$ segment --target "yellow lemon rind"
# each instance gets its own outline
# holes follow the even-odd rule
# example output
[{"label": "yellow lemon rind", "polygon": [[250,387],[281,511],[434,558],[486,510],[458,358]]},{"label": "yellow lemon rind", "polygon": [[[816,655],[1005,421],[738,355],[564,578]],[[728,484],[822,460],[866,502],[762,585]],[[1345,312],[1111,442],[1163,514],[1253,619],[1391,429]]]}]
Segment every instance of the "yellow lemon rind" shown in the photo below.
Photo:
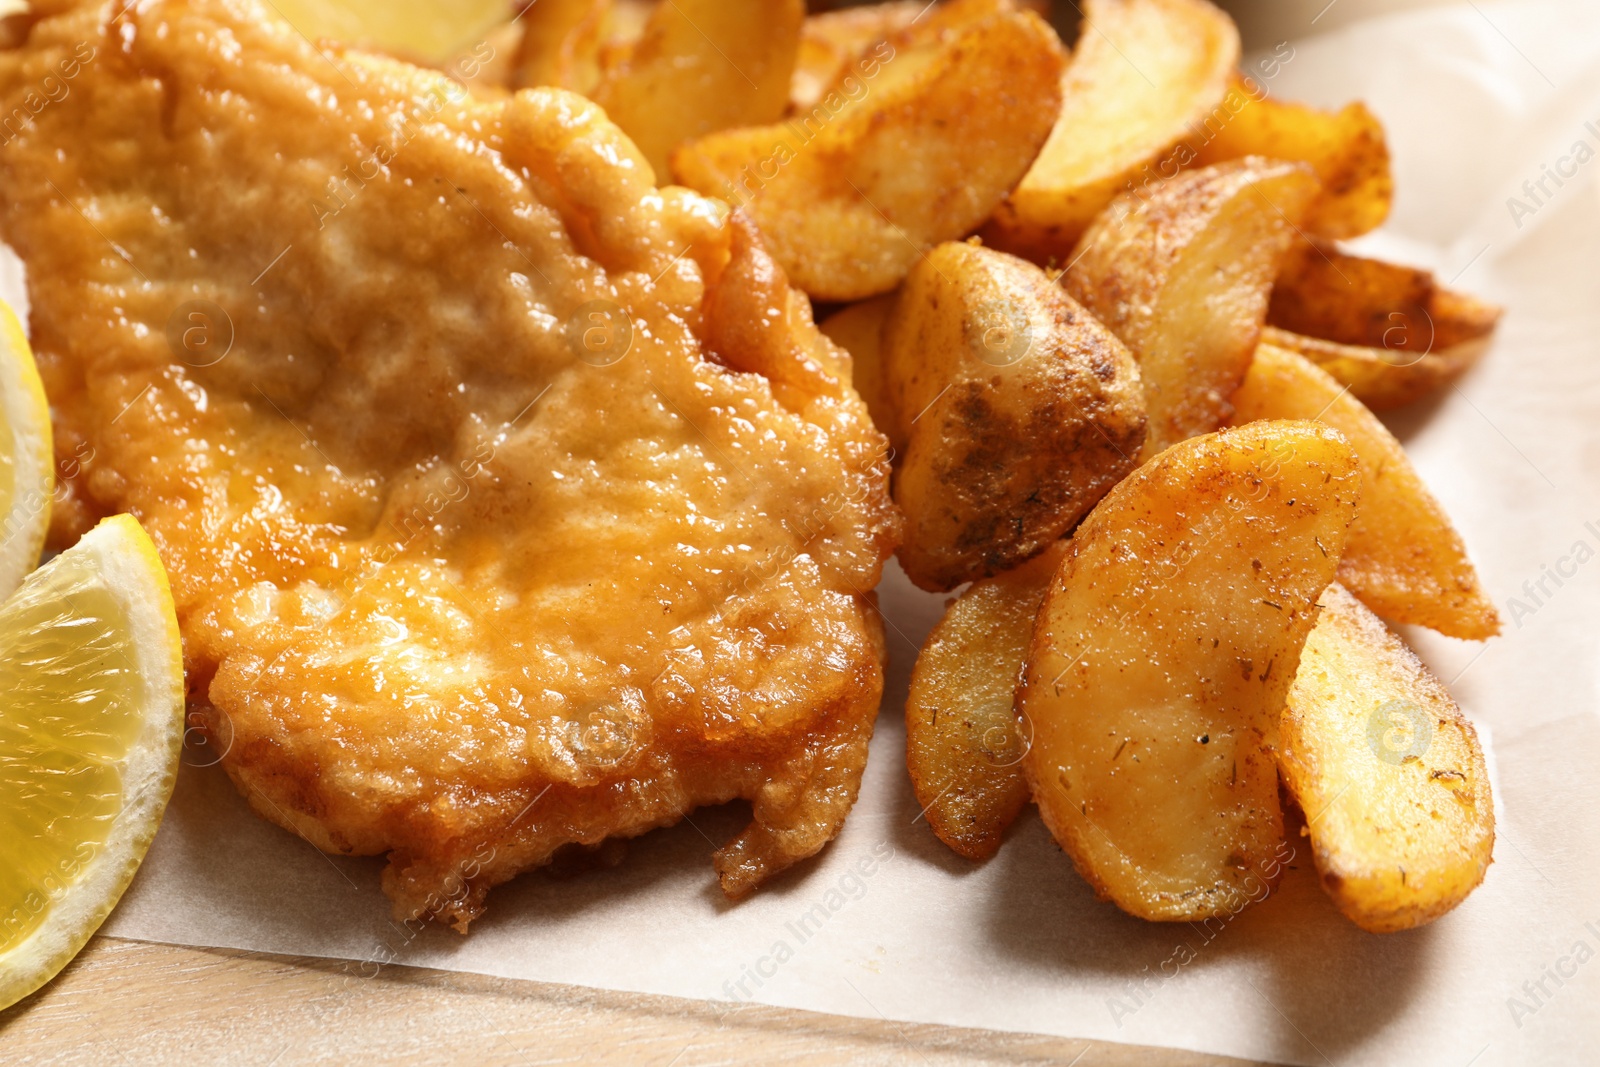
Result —
[{"label": "yellow lemon rind", "polygon": [[10,595],[38,564],[50,519],[50,507],[54,486],[54,452],[49,407],[28,340],[13,310],[0,300],[0,394],[0,434],[9,435],[13,461],[14,483],[11,501],[0,500],[0,586],[0,600]]},{"label": "yellow lemon rind", "polygon": [[[150,845],[175,783],[183,734],[184,694],[181,643],[170,588],[153,544],[134,518],[126,515],[105,519],[68,552],[93,554],[101,583],[114,594],[124,609],[129,649],[143,684],[142,701],[143,723],[136,742],[130,747],[123,775],[124,805],[111,826],[103,846],[94,851],[75,880],[55,893],[45,920],[23,941],[0,956],[0,1008],[7,1007],[43,986],[65,967],[106,919],[131,882]],[[63,855],[76,858],[79,846],[68,844]]]}]

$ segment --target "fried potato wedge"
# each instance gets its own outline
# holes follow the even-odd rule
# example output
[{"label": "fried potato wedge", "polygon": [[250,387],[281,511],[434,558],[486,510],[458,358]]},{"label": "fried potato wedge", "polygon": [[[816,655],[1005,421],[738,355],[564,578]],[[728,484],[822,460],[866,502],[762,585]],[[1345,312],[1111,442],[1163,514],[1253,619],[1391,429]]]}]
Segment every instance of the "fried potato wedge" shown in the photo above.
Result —
[{"label": "fried potato wedge", "polygon": [[865,402],[876,425],[890,440],[897,456],[904,453],[905,440],[888,400],[883,350],[883,337],[885,324],[895,304],[895,293],[881,296],[853,304],[833,314],[818,326],[824,335],[852,356],[852,383]]},{"label": "fried potato wedge", "polygon": [[714,131],[777,121],[785,112],[805,11],[804,0],[673,0],[659,4],[652,12],[641,38],[618,68],[607,72],[593,95],[612,120],[628,134],[660,177],[669,174],[669,153],[682,142]]},{"label": "fried potato wedge", "polygon": [[1296,352],[1330,374],[1371,410],[1388,410],[1413,403],[1452,383],[1482,358],[1492,341],[1489,337],[1463,342],[1446,349],[1422,353],[1342,344],[1299,335],[1269,326],[1262,330],[1262,343]]},{"label": "fried potato wedge", "polygon": [[1480,884],[1493,857],[1494,813],[1486,764],[1476,733],[1445,689],[1398,637],[1346,590],[1334,584],[1323,595],[1321,616],[1305,645],[1280,728],[1279,764],[1284,784],[1307,815],[1307,826],[1323,887],[1344,914],[1363,929],[1382,934],[1430,923],[1456,906]]},{"label": "fried potato wedge", "polygon": [[1032,12],[1017,12],[1001,0],[952,0],[873,50],[825,92],[818,106],[779,125],[714,134],[683,145],[673,156],[673,174],[681,184],[751,209],[778,261],[796,284],[820,301],[854,301],[893,290],[930,247],[974,231],[1024,174],[1050,131],[1060,105],[1060,73],[1066,57],[1053,31]]},{"label": "fried potato wedge", "polygon": [[1294,352],[1262,344],[1243,385],[1233,398],[1235,424],[1278,419],[1312,419],[1336,428],[1347,439],[1359,458],[1363,476],[1361,502],[1338,568],[1338,579],[1370,608],[1397,622],[1426,626],[1451,637],[1483,641],[1500,631],[1498,612],[1485,593],[1461,537],[1413,467],[1402,446],[1377,417],[1327,373]]},{"label": "fried potato wedge", "polygon": [[1295,237],[1295,227],[1317,193],[1317,184],[1307,164],[1250,158],[1179,174],[1144,199],[1132,193],[1119,199],[1086,233],[1062,281],[1068,292],[1123,340],[1139,359],[1149,421],[1144,457],[1148,459],[1180,440],[1218,428],[1230,415],[1229,399],[1243,380],[1260,336],[1273,281]]},{"label": "fried potato wedge", "polygon": [[[484,61],[482,46],[492,39],[498,44],[498,32],[508,19],[505,0],[458,0],[449,4],[432,0],[272,0],[271,9],[311,42],[331,38],[350,46],[402,58],[407,61],[451,67],[456,74],[479,70]],[[33,4],[6,4],[4,19],[32,9],[35,18],[61,9],[63,5]]]},{"label": "fried potato wedge", "polygon": [[[1431,272],[1352,255],[1327,246],[1301,244],[1285,259],[1269,305],[1267,324],[1298,334],[1348,345],[1364,346],[1415,355],[1452,348],[1467,342],[1484,339],[1494,332],[1502,313],[1500,308],[1439,286]],[[1396,354],[1393,361],[1403,364],[1404,358]]]},{"label": "fried potato wedge", "polygon": [[1021,763],[1026,742],[1013,704],[1039,607],[1069,543],[1061,540],[1022,566],[994,578],[975,583],[951,604],[924,644],[914,666],[906,708],[907,763],[918,802],[932,831],[955,852],[974,861],[986,860],[999,849],[1004,833],[1028,800],[1028,787]]},{"label": "fried potato wedge", "polygon": [[1273,292],[1267,319],[1272,344],[1293,349],[1322,366],[1372,409],[1380,410],[1409,404],[1453,381],[1485,354],[1502,313],[1495,305],[1439,286],[1430,272],[1351,255],[1323,245],[1300,245],[1286,259]]},{"label": "fried potato wedge", "polygon": [[807,112],[817,105],[826,90],[874,45],[905,29],[928,10],[927,0],[890,0],[886,2],[853,7],[811,15],[805,21],[790,91],[790,112]]},{"label": "fried potato wedge", "polygon": [[1315,601],[1331,580],[1356,507],[1360,478],[1356,455],[1334,429],[1307,422],[1261,422],[1178,443],[1112,491],[1076,532],[1038,615],[1019,703],[1032,744],[1023,761],[1033,795],[1050,830],[1099,894],[1135,916],[1156,920],[1190,920],[1239,911],[1244,896],[1276,880],[1282,860],[1283,829],[1272,743],[1303,644],[1316,619]]},{"label": "fried potato wedge", "polygon": [[1119,340],[1031,263],[969,242],[940,244],[910,271],[883,333],[887,402],[907,443],[894,483],[894,498],[906,515],[906,536],[898,557],[910,580],[924,589],[939,591],[1008,570],[1064,535],[1135,465],[1145,436],[1144,402],[1135,359]]},{"label": "fried potato wedge", "polygon": [[1215,117],[1207,119],[1190,144],[1194,151],[1193,165],[1204,166],[1250,156],[1307,162],[1315,169],[1323,190],[1306,216],[1304,228],[1311,233],[1330,238],[1351,238],[1378,228],[1388,217],[1394,194],[1389,152],[1382,123],[1359,101],[1334,112],[1274,99],[1258,83],[1237,75]]},{"label": "fried potato wedge", "polygon": [[535,0],[521,13],[522,35],[515,59],[512,77],[514,89],[551,85],[592,96],[601,78],[600,55],[612,2],[608,0]]},{"label": "fried potato wedge", "polygon": [[1086,19],[1066,75],[1061,113],[1037,160],[983,232],[986,242],[1042,263],[1067,261],[1072,248],[1097,215],[1118,195],[1172,177],[1192,152],[1173,153],[1221,105],[1240,57],[1239,34],[1231,18],[1206,0],[1089,0],[1083,6]]}]

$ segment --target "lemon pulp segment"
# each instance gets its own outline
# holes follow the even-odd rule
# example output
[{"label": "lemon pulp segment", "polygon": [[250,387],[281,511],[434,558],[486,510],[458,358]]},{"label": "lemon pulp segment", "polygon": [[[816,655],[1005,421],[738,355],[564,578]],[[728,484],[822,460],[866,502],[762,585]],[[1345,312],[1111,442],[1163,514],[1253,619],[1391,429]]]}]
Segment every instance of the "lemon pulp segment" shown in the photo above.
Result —
[{"label": "lemon pulp segment", "polygon": [[86,941],[119,899],[148,847],[174,783],[182,732],[183,695],[181,645],[164,572],[149,540],[133,519],[124,516],[104,521],[74,547],[31,575],[0,609],[0,937],[0,1008],[52,977]]}]

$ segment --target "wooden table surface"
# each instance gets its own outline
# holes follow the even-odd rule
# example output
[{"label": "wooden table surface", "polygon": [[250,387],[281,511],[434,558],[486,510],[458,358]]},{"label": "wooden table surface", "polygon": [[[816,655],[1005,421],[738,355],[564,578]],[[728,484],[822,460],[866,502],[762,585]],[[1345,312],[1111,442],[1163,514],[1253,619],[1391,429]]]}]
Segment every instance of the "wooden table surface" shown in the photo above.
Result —
[{"label": "wooden table surface", "polygon": [[1217,1067],[1248,1062],[1222,1057],[1068,1039],[835,1016],[749,1005],[731,1010],[728,1005],[394,966],[371,976],[357,963],[172,946],[97,936],[73,964],[48,987],[0,1015],[0,1063],[15,1064],[290,1064],[329,1062],[469,1063],[495,1065],[622,1063],[674,1067],[781,1062],[801,1066],[839,1063],[951,1065],[1058,1063],[1087,1067]]}]

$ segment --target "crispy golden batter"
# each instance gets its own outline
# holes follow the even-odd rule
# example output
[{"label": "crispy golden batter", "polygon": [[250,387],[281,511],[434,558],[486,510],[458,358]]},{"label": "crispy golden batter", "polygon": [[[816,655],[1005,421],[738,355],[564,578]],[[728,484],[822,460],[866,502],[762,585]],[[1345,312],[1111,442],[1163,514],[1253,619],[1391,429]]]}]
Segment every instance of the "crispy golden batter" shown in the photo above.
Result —
[{"label": "crispy golden batter", "polygon": [[33,336],[55,410],[60,456],[81,468],[54,533],[64,545],[100,513],[129,510],[150,529],[173,576],[192,691],[237,783],[260,813],[332,852],[390,855],[384,882],[399,914],[468,924],[491,886],[548,860],[557,848],[673,823],[694,806],[750,797],[755,821],[716,857],[724,888],[735,897],[832,838],[854,800],[880,696],[883,647],[869,596],[899,531],[887,494],[887,448],[849,384],[849,369],[747,227],[728,224],[719,205],[680,189],[656,191],[648,164],[594,106],[554,89],[486,103],[437,74],[350,51],[322,54],[252,0],[157,0],[132,7],[51,5],[20,50],[1,55],[0,232],[29,265]]}]

